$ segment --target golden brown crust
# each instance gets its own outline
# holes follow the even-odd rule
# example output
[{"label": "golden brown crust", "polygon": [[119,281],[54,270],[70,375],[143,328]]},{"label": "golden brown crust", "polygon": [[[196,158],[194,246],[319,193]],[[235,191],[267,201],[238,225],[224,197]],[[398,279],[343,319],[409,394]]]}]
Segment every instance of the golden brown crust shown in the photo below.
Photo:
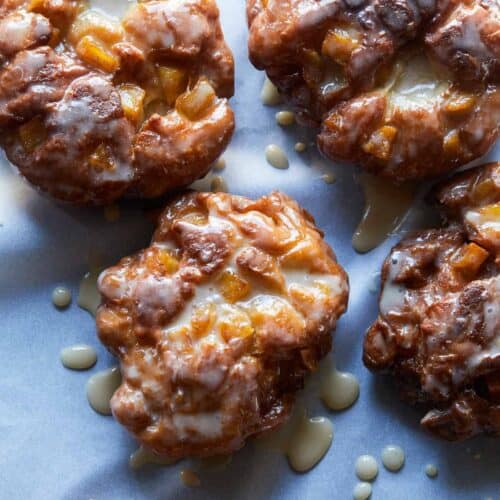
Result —
[{"label": "golden brown crust", "polygon": [[[324,119],[318,141],[319,148],[330,158],[361,163],[369,172],[400,182],[407,180],[437,176],[485,154],[496,140],[500,118],[500,91],[495,85],[480,91],[464,92],[450,85],[435,102],[405,103],[406,98],[391,90],[374,91],[340,104]],[[464,109],[456,110],[463,105]]]},{"label": "golden brown crust", "polygon": [[497,138],[500,119],[499,60],[500,48],[500,12],[498,2],[488,0],[419,2],[412,0],[375,0],[319,2],[304,0],[247,0],[247,11],[250,28],[249,48],[251,61],[258,69],[264,69],[286,99],[295,107],[301,122],[321,127],[317,145],[328,158],[358,162],[374,173],[399,181],[435,176],[484,154]]},{"label": "golden brown crust", "polygon": [[292,200],[281,193],[273,193],[256,201],[223,193],[190,193],[172,201],[162,215],[150,247],[106,270],[98,280],[103,300],[96,319],[100,340],[120,359],[123,383],[113,397],[111,406],[115,417],[144,444],[158,452],[177,457],[229,453],[241,447],[248,436],[276,427],[288,417],[297,389],[302,387],[304,377],[331,348],[331,333],[337,319],[346,310],[348,291],[347,277],[309,215]]},{"label": "golden brown crust", "polygon": [[488,249],[496,258],[499,264],[500,252],[500,232],[498,227],[488,222],[488,210],[498,223],[500,211],[497,207],[500,200],[500,162],[493,162],[485,165],[480,169],[471,169],[455,176],[449,181],[441,184],[434,194],[434,196],[450,224],[464,224],[469,238],[473,241]]},{"label": "golden brown crust", "polygon": [[446,15],[439,20],[433,30],[426,35],[425,42],[431,56],[444,66],[448,67],[460,80],[499,82],[500,78],[500,14],[497,0],[483,0],[479,2],[453,2]]},{"label": "golden brown crust", "polygon": [[446,228],[421,232],[404,240],[393,248],[383,267],[379,317],[367,332],[364,345],[364,363],[372,370],[394,375],[404,399],[424,405],[429,411],[422,421],[422,425],[437,436],[450,440],[463,439],[482,432],[500,436],[500,392],[497,387],[500,380],[500,224],[500,162],[467,171],[438,186],[434,194],[449,222]]},{"label": "golden brown crust", "polygon": [[0,7],[0,126],[3,146],[9,158],[30,182],[56,198],[75,203],[104,204],[122,196],[153,197],[187,185],[205,174],[227,145],[234,129],[234,116],[226,100],[233,94],[233,57],[224,40],[219,22],[219,13],[214,1],[186,0],[174,3],[162,0],[143,2],[130,7],[122,22],[91,9],[84,9],[84,2],[68,0],[9,0]]}]

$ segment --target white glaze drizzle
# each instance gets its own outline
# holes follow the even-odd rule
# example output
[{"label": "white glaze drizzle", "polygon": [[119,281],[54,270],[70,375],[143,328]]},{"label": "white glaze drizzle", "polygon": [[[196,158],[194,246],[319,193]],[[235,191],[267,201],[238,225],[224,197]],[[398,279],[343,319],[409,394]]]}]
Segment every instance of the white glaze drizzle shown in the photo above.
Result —
[{"label": "white glaze drizzle", "polygon": [[79,292],[77,302],[79,307],[88,311],[91,315],[95,316],[98,307],[101,299],[100,294],[97,288],[97,283],[100,272],[100,269],[94,268],[85,274],[80,283]]},{"label": "white glaze drizzle", "polygon": [[112,0],[90,0],[89,6],[94,9],[104,12],[108,16],[110,15],[116,18],[122,18],[126,12],[131,6],[136,4],[138,2],[135,0],[124,0],[120,1]]},{"label": "white glaze drizzle", "polygon": [[378,178],[372,175],[364,173],[358,177],[365,196],[365,210],[361,221],[356,229],[352,239],[352,243],[355,250],[361,253],[370,251],[381,243],[392,233],[398,230],[405,218],[414,198],[414,188],[407,186],[397,186],[390,183],[385,179]]},{"label": "white glaze drizzle", "polygon": [[395,281],[400,271],[402,262],[412,262],[410,255],[403,251],[394,251],[392,254],[392,259],[388,276],[383,289],[380,301],[380,311],[382,315],[386,315],[392,312],[396,312],[404,306],[409,296],[405,287]]},{"label": "white glaze drizzle", "polygon": [[450,84],[436,72],[426,56],[418,54],[411,57],[395,70],[395,78],[391,81],[389,95],[392,104],[387,108],[396,107],[404,109],[419,107],[428,107],[430,103],[437,102]]}]

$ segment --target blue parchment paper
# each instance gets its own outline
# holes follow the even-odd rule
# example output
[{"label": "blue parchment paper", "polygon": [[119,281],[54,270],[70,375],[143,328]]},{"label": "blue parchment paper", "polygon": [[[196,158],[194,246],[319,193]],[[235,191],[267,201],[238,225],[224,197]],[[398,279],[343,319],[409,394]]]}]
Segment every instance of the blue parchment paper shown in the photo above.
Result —
[{"label": "blue parchment paper", "polygon": [[[129,454],[138,448],[131,437],[110,417],[102,417],[91,410],[85,396],[85,384],[90,375],[116,363],[97,342],[93,318],[75,305],[79,282],[89,267],[88,260],[98,254],[105,265],[146,245],[153,229],[138,203],[121,205],[121,220],[111,224],[104,219],[102,210],[78,209],[57,205],[29,188],[1,157],[0,170],[0,500],[219,499],[350,499],[355,484],[354,461],[360,454],[369,453],[379,457],[383,446],[393,443],[404,447],[407,461],[402,471],[394,475],[382,468],[373,486],[373,499],[393,500],[416,499],[500,499],[500,440],[477,438],[457,445],[438,441],[425,434],[418,426],[421,413],[399,402],[393,389],[367,371],[361,363],[362,334],[376,315],[377,294],[370,291],[373,279],[396,236],[365,256],[354,253],[350,239],[363,210],[363,198],[349,167],[325,164],[312,149],[299,155],[292,150],[296,140],[310,141],[312,136],[298,127],[281,129],[274,122],[275,108],[264,108],[258,99],[264,76],[252,68],[247,59],[246,39],[247,35],[243,1],[219,0],[225,34],[236,56],[237,87],[234,103],[238,130],[225,156],[227,167],[223,174],[232,192],[255,197],[279,188],[297,199],[316,219],[350,276],[351,286],[350,306],[346,315],[340,320],[336,334],[335,355],[339,369],[354,372],[361,381],[361,398],[351,410],[336,415],[324,408],[316,396],[311,395],[308,407],[312,414],[328,416],[334,423],[335,437],[328,454],[313,470],[303,475],[292,472],[283,456],[249,446],[236,454],[227,469],[200,474],[201,488],[187,489],[178,478],[183,463],[167,468],[149,466],[134,472],[128,465]],[[59,349],[77,343],[89,343],[99,350],[98,364],[88,372],[67,371],[59,361]],[[264,147],[274,142],[289,152],[290,169],[277,171],[265,163]],[[58,283],[70,287],[75,301],[65,312],[56,311],[51,302],[51,292]],[[423,473],[427,462],[438,465],[439,477],[433,481]],[[335,171],[337,183],[327,186],[320,175]],[[499,158],[499,147],[488,158]]]}]

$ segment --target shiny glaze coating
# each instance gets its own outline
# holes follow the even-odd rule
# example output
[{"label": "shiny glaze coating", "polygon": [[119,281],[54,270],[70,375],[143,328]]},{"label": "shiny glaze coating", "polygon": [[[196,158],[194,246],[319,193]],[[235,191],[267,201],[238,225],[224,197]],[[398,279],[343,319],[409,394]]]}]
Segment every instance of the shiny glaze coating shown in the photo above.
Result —
[{"label": "shiny glaze coating", "polygon": [[431,433],[448,440],[464,439],[483,432],[497,437],[500,433],[500,163],[493,163],[467,171],[438,186],[433,195],[446,218],[447,224],[445,228],[423,231],[407,238],[393,248],[383,267],[379,317],[367,332],[364,345],[364,362],[369,369],[394,376],[402,398],[425,407],[428,411],[421,423]]},{"label": "shiny glaze coating", "polygon": [[284,194],[276,192],[255,201],[223,193],[186,194],[171,202],[161,217],[150,247],[104,271],[98,281],[103,300],[96,318],[100,340],[120,359],[123,383],[112,399],[111,406],[115,418],[132,432],[143,445],[172,457],[201,456],[229,453],[241,447],[248,436],[275,428],[288,418],[293,404],[295,392],[302,387],[305,375],[316,368],[318,362],[331,349],[331,332],[347,305],[348,288],[347,277],[309,214]]},{"label": "shiny glaze coating", "polygon": [[32,184],[58,199],[79,204],[104,204],[120,197],[154,197],[187,185],[205,174],[227,145],[234,129],[234,117],[227,100],[233,93],[234,66],[232,54],[224,41],[219,22],[219,13],[214,0],[150,1],[131,5],[121,21],[76,0],[6,0],[0,7],[0,141],[11,161]]},{"label": "shiny glaze coating", "polygon": [[500,6],[495,0],[265,0],[247,0],[247,12],[250,29],[249,42],[250,60],[259,69],[263,69],[289,103],[296,109],[299,121],[321,128],[318,138],[319,149],[329,158],[360,163],[370,172],[398,181],[436,176],[484,154],[497,138],[500,119]]}]

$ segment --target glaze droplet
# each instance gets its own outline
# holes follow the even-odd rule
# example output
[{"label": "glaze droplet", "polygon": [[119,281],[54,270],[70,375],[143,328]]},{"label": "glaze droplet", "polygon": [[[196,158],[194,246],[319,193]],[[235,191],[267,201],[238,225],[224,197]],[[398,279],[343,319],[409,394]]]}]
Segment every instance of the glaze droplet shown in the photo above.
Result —
[{"label": "glaze droplet", "polygon": [[267,162],[272,166],[279,169],[287,169],[289,166],[289,162],[287,157],[283,149],[276,145],[272,144],[266,147],[265,153]]},{"label": "glaze droplet", "polygon": [[399,228],[412,204],[415,191],[414,186],[394,185],[384,179],[378,178],[369,174],[362,174],[359,179],[365,196],[365,210],[362,219],[354,233],[352,243],[355,250],[361,253],[368,252],[380,244],[393,232]]},{"label": "glaze droplet", "polygon": [[269,106],[275,106],[281,103],[282,99],[275,85],[266,77],[265,78],[263,86],[261,93],[261,100],[264,105]]},{"label": "glaze droplet", "polygon": [[67,288],[63,286],[58,286],[53,290],[52,295],[52,301],[55,306],[60,309],[68,307],[71,303],[72,297],[71,291]]},{"label": "glaze droplet", "polygon": [[357,477],[363,481],[371,481],[375,479],[378,474],[378,465],[376,460],[373,456],[369,455],[360,455],[356,461],[355,466],[355,470]]},{"label": "glaze droplet", "polygon": [[425,468],[425,472],[428,477],[432,478],[436,478],[438,475],[438,471],[437,467],[433,464],[427,464]]},{"label": "glaze droplet", "polygon": [[133,469],[138,469],[148,464],[152,464],[164,466],[168,466],[174,464],[179,460],[165,456],[159,455],[148,449],[142,446],[140,446],[137,450],[130,455],[129,460],[129,466]]},{"label": "glaze droplet", "polygon": [[219,175],[215,175],[217,176],[214,176],[211,182],[211,191],[216,193],[217,192],[226,192],[228,191],[228,187],[226,182],[224,178]]},{"label": "glaze droplet", "polygon": [[198,476],[193,470],[189,469],[184,469],[180,471],[180,477],[185,486],[192,487],[199,487],[201,483],[201,482]]},{"label": "glaze droplet", "polygon": [[85,274],[80,283],[79,292],[77,303],[79,307],[88,311],[91,315],[95,316],[98,306],[100,305],[101,297],[97,287],[97,281],[100,273],[100,269],[93,269]]},{"label": "glaze droplet", "polygon": [[400,470],[403,466],[405,462],[405,454],[402,448],[398,446],[394,445],[388,445],[383,449],[381,454],[382,462],[385,468],[392,472],[396,472]]},{"label": "glaze droplet", "polygon": [[275,116],[276,122],[281,126],[290,126],[294,124],[295,120],[295,116],[293,112],[291,111],[279,111]]},{"label": "glaze droplet", "polygon": [[94,366],[97,360],[97,351],[91,346],[83,344],[79,344],[73,346],[67,347],[61,350],[60,357],[62,363],[66,368],[76,370],[86,370]]},{"label": "glaze droplet", "polygon": [[358,380],[353,374],[345,372],[340,372],[334,368],[322,379],[321,386],[321,398],[327,407],[335,411],[345,410],[354,404],[358,398],[360,390]]},{"label": "glaze droplet", "polygon": [[333,427],[331,421],[323,417],[319,417],[307,418],[305,415],[301,420],[288,446],[287,455],[290,465],[295,471],[302,472],[308,471],[312,468],[321,460],[328,450],[333,439]]},{"label": "glaze droplet", "polygon": [[370,483],[364,482],[359,482],[354,488],[353,492],[353,496],[354,500],[366,500],[371,496],[372,492],[372,487]]},{"label": "glaze droplet", "polygon": [[121,383],[121,375],[118,366],[110,369],[99,372],[92,376],[87,382],[86,388],[88,401],[93,409],[97,412],[103,415],[111,415],[110,401],[115,391],[117,390]]},{"label": "glaze droplet", "polygon": [[219,470],[224,470],[232,461],[232,455],[214,455],[216,456],[207,457],[198,459],[198,463],[200,468],[208,471]]},{"label": "glaze droplet", "polygon": [[224,158],[224,157],[220,156],[218,159],[213,165],[213,169],[218,171],[223,170],[226,166],[226,162]]},{"label": "glaze droplet", "polygon": [[321,178],[325,184],[331,184],[335,183],[336,179],[336,178],[335,174],[332,173],[322,174]]}]

